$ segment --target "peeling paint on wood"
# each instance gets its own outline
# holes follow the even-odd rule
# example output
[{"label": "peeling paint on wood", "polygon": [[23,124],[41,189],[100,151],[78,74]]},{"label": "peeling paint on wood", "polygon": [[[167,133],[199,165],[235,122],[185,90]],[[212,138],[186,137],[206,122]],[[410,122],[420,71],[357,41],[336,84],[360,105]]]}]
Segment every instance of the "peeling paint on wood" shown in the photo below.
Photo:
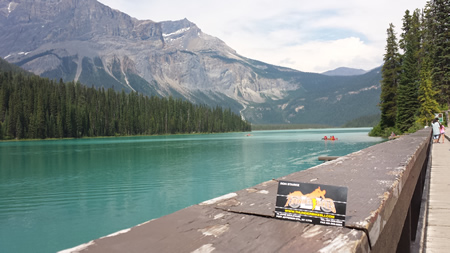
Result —
[{"label": "peeling paint on wood", "polygon": [[238,195],[235,193],[230,193],[225,195],[209,200],[205,201],[199,204],[202,205],[210,205],[214,204],[223,200],[229,199],[234,197]]},{"label": "peeling paint on wood", "polygon": [[356,231],[351,231],[347,234],[341,234],[337,235],[334,239],[330,241],[328,245],[318,251],[321,253],[340,252],[354,252],[354,241],[357,235]]},{"label": "peeling paint on wood", "polygon": [[214,220],[216,220],[224,217],[226,215],[224,213],[220,213],[214,216]]},{"label": "peeling paint on wood", "polygon": [[124,229],[119,231],[106,236],[107,237],[112,237],[125,233],[129,232],[131,230],[129,227],[128,229]]},{"label": "peeling paint on wood", "polygon": [[223,225],[217,225],[203,229],[198,230],[201,232],[202,232],[203,235],[208,236],[212,236],[217,237],[229,230],[229,225],[227,224]]},{"label": "peeling paint on wood", "polygon": [[85,249],[89,247],[90,246],[94,245],[94,241],[90,241],[90,242],[76,246],[76,247],[71,248],[60,251],[57,253],[76,253],[80,252]]},{"label": "peeling paint on wood", "polygon": [[212,244],[207,244],[191,252],[194,253],[209,253],[214,251],[215,249]]}]

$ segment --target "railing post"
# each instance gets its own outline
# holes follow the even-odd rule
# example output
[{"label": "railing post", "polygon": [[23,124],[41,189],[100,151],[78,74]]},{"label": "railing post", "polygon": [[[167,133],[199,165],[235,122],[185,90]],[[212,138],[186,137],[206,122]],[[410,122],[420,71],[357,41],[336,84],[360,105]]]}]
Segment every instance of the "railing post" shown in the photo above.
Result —
[{"label": "railing post", "polygon": [[398,243],[396,252],[399,253],[409,253],[412,251],[410,250],[411,244],[411,207],[409,207],[405,221],[400,239]]},{"label": "railing post", "polygon": [[424,163],[415,188],[414,193],[411,200],[410,210],[411,216],[411,240],[414,241],[416,240],[416,236],[420,217],[420,213],[422,201],[423,192],[424,188],[424,180],[427,168],[428,162],[428,155]]}]

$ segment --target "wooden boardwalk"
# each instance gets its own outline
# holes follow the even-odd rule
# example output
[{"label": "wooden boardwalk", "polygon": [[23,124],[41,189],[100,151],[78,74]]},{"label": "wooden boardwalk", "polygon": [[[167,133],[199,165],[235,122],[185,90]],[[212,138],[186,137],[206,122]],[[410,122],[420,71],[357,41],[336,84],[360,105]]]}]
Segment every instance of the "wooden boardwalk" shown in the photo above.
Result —
[{"label": "wooden boardwalk", "polygon": [[430,184],[428,204],[428,211],[425,236],[425,252],[450,252],[448,247],[450,240],[450,142],[447,136],[444,144],[441,142],[432,146],[432,164],[430,178]]}]

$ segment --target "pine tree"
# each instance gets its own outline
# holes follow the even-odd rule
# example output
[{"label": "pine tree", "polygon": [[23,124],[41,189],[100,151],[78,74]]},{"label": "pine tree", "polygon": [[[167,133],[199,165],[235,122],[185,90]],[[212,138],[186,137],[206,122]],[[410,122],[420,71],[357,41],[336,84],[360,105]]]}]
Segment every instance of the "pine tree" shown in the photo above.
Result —
[{"label": "pine tree", "polygon": [[420,27],[419,12],[417,9],[411,17],[408,10],[405,13],[403,27],[402,39],[400,42],[400,46],[405,52],[402,58],[402,62],[400,80],[398,88],[397,107],[397,113],[396,126],[400,131],[405,132],[414,125],[416,113],[419,107],[418,98],[419,74],[419,63],[418,55],[420,47]]},{"label": "pine tree", "polygon": [[418,97],[420,104],[418,119],[419,123],[423,125],[429,125],[433,118],[436,112],[439,112],[439,105],[434,98],[437,92],[433,89],[432,85],[431,76],[431,72],[428,70],[426,70],[421,73],[421,84],[419,87],[419,97]]},{"label": "pine tree", "polygon": [[439,112],[439,105],[435,98],[438,93],[433,85],[432,78],[432,56],[434,51],[433,40],[432,28],[433,24],[431,17],[431,13],[429,3],[428,3],[425,9],[421,24],[422,26],[422,47],[420,48],[419,55],[421,65],[420,70],[419,98],[418,96],[420,106],[419,110],[418,119],[419,124],[424,125],[429,125],[434,117],[435,113]]},{"label": "pine tree", "polygon": [[39,94],[38,97],[37,101],[36,114],[36,119],[35,117],[36,123],[36,137],[39,138],[45,139],[47,136],[46,137],[45,120],[45,113],[43,97],[44,95]]},{"label": "pine tree", "polygon": [[400,55],[398,51],[397,39],[394,30],[395,26],[391,23],[387,31],[387,39],[386,52],[384,56],[384,63],[382,69],[381,93],[380,98],[381,117],[380,124],[382,129],[390,127],[394,127],[395,125],[397,110],[397,88],[399,80],[400,70],[401,65],[400,60]]},{"label": "pine tree", "polygon": [[433,66],[432,73],[433,85],[439,89],[438,98],[438,103],[445,104],[450,108],[450,34],[450,0],[433,0],[431,2],[430,15],[432,20],[430,29],[433,35],[433,44],[434,48],[433,53],[433,60],[432,64]]}]

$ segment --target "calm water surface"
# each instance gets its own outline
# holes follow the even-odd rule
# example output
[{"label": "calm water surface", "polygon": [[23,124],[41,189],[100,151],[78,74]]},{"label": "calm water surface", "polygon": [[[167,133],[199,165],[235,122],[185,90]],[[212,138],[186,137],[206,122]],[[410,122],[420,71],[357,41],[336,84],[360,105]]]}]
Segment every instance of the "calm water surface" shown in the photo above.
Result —
[{"label": "calm water surface", "polygon": [[[245,133],[116,138],[65,140],[9,142],[0,143],[0,252],[53,252],[72,247],[109,234],[173,212],[191,205],[231,192],[255,185],[262,182],[312,167],[320,163],[317,158],[324,155],[342,156],[381,142],[381,138],[368,137],[369,128],[351,129],[298,130],[280,131],[255,131],[248,138]],[[334,135],[340,139],[333,142],[320,140],[325,135]]]}]

